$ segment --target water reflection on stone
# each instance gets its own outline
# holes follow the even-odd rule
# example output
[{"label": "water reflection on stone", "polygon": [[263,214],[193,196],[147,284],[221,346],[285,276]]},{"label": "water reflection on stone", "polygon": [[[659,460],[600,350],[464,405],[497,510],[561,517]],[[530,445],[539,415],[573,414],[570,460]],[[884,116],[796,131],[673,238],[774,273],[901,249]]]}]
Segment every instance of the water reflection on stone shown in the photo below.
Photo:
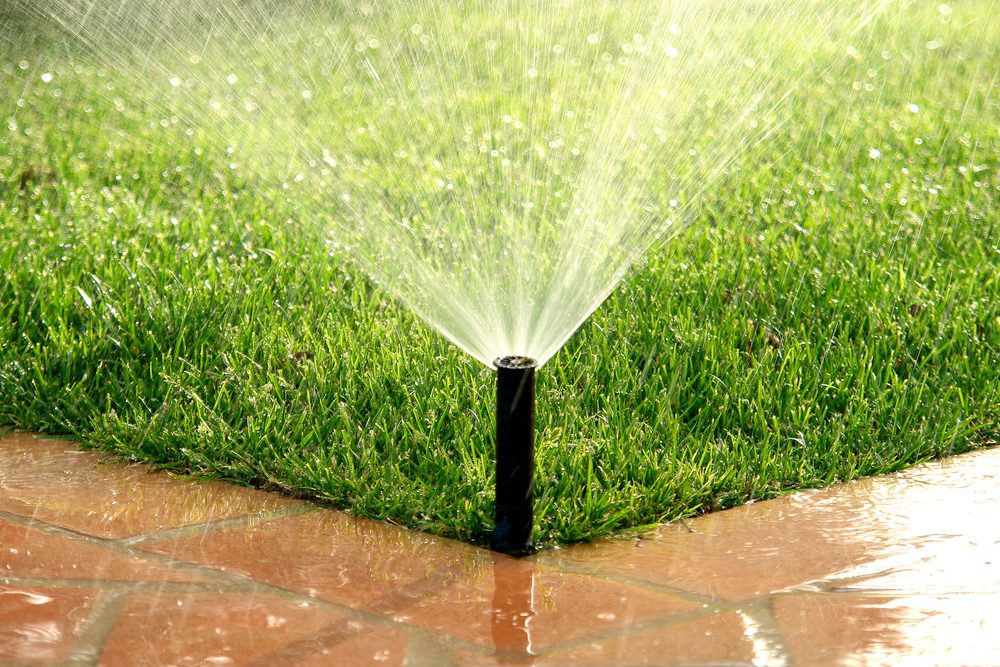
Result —
[{"label": "water reflection on stone", "polygon": [[535,652],[532,642],[532,624],[536,615],[536,572],[531,568],[505,568],[494,562],[494,588],[492,616],[492,635],[494,646],[499,652],[520,658],[519,664],[532,664]]},{"label": "water reflection on stone", "polygon": [[41,663],[55,663],[66,659],[70,654],[76,634],[80,631],[87,619],[97,593],[76,587],[56,588],[45,588],[37,586],[12,587],[0,584],[0,665],[11,661],[31,660]]}]

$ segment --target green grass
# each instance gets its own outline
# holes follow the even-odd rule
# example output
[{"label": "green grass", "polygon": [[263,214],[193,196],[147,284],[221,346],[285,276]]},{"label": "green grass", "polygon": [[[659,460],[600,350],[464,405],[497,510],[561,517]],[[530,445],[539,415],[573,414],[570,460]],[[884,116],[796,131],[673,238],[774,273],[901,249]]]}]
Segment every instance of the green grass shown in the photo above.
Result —
[{"label": "green grass", "polygon": [[[797,113],[754,162],[728,174],[721,187],[704,197],[692,226],[637,269],[540,373],[538,391],[536,540],[544,545],[584,540],[783,493],[903,468],[920,461],[994,444],[1000,436],[1000,148],[997,85],[1000,22],[988,20],[991,2],[962,6],[980,20],[971,27],[936,22],[935,13],[893,38],[897,49],[884,58],[878,36],[801,94]],[[82,443],[163,467],[320,498],[358,514],[484,544],[492,527],[493,374],[394,304],[383,291],[296,221],[299,212],[279,195],[230,170],[214,142],[189,136],[151,111],[116,112],[115,95],[91,67],[74,78],[69,56],[13,51],[0,40],[0,100],[21,100],[9,128],[0,124],[0,425],[77,436]],[[58,62],[62,78],[43,86],[39,61]],[[928,33],[941,40],[941,48],[925,48]]]}]

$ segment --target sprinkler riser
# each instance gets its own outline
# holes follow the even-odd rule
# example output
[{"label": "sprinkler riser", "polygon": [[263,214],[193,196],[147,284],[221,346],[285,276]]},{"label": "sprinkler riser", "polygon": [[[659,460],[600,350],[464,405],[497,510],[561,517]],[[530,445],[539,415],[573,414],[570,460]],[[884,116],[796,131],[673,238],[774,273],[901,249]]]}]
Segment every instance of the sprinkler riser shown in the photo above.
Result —
[{"label": "sprinkler riser", "polygon": [[514,555],[529,553],[532,548],[534,460],[535,361],[522,357],[505,357],[494,362],[497,369],[496,494],[495,513],[495,528],[490,546],[496,551]]}]

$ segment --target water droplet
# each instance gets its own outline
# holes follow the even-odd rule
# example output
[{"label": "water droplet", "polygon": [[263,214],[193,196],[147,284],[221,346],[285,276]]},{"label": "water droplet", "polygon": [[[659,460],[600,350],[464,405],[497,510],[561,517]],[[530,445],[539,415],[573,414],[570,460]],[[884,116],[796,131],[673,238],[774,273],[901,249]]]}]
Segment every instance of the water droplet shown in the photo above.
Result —
[{"label": "water droplet", "polygon": [[230,85],[234,85],[238,80],[238,77],[233,73],[231,73],[226,76],[226,80]]},{"label": "water droplet", "polygon": [[871,148],[868,153],[868,157],[871,159],[879,159],[882,154],[880,150],[876,148]]},{"label": "water droplet", "polygon": [[593,33],[587,36],[587,41],[589,44],[594,45],[598,44],[600,40],[600,35]]},{"label": "water droplet", "polygon": [[953,10],[950,5],[942,3],[938,7],[938,11],[942,17],[946,17],[951,15]]},{"label": "water droplet", "polygon": [[176,88],[181,86],[183,82],[178,76],[174,76],[170,78],[169,82],[172,87]]},{"label": "water droplet", "polygon": [[46,72],[42,74],[41,73],[40,79],[45,83],[50,83],[53,79],[53,74],[50,72]]},{"label": "water droplet", "polygon": [[[25,598],[24,602],[31,605],[44,605],[53,602],[54,598],[39,594],[16,590],[11,590],[4,592],[0,592],[0,595],[17,595],[22,596]],[[11,553],[17,553],[15,549],[11,549]]]},{"label": "water droplet", "polygon": [[90,296],[80,287],[76,285],[76,289],[84,301],[88,309],[92,308],[92,300]]},{"label": "water droplet", "polygon": [[920,109],[918,105],[914,103],[910,103],[907,107],[908,111],[912,113],[917,113],[921,110]]}]

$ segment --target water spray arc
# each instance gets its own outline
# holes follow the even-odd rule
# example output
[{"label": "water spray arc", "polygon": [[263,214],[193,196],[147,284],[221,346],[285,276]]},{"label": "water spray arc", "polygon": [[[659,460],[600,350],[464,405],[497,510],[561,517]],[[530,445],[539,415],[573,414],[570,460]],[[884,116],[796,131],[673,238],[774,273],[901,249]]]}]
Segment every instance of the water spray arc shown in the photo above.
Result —
[{"label": "water spray arc", "polygon": [[538,364],[533,358],[522,356],[507,356],[494,361],[497,375],[496,446],[496,475],[495,528],[491,542],[492,549],[514,555],[524,555],[532,550],[534,471],[535,374]]},{"label": "water spray arc", "polygon": [[[233,178],[280,200],[286,224],[304,224],[331,248],[329,256],[351,260],[396,301],[497,374],[495,551],[521,555],[533,549],[534,376],[649,251],[677,234],[693,219],[698,198],[745,161],[786,121],[813,52],[853,37],[887,1],[757,0],[643,0],[627,7],[613,0],[568,0],[557,5],[522,0],[493,4],[382,0],[351,4],[336,0],[216,0],[208,4],[191,0],[10,0],[0,11],[0,38],[42,28],[39,38],[75,45],[91,83],[111,91],[104,70],[135,86],[118,84],[122,114],[157,108],[164,130],[176,121],[223,159]],[[132,110],[126,88],[141,90]]]}]

